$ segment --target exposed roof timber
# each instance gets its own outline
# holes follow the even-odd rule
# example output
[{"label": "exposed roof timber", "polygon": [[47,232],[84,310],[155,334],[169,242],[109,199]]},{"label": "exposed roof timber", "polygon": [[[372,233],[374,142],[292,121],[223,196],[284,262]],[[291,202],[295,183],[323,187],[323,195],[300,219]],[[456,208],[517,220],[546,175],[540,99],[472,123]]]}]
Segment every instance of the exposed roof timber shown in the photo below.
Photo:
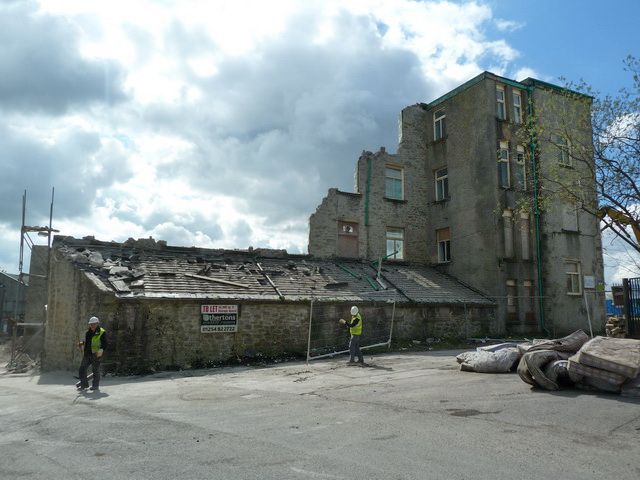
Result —
[{"label": "exposed roof timber", "polygon": [[250,288],[250,286],[248,285],[238,283],[220,279],[213,277],[208,277],[200,275],[192,274],[188,273],[184,273],[184,276],[214,282],[244,288]]}]

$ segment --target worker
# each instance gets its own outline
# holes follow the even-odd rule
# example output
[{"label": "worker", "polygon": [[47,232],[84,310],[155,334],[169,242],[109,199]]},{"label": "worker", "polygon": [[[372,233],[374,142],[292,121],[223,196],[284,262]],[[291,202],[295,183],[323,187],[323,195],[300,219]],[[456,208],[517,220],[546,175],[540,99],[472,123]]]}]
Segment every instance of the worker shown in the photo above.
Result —
[{"label": "worker", "polygon": [[358,364],[364,365],[364,359],[360,349],[360,338],[361,338],[363,322],[357,306],[352,306],[350,311],[351,315],[351,320],[348,322],[341,318],[339,322],[348,326],[349,327],[350,337],[349,347],[350,359],[347,365],[356,365],[355,357],[358,356]]},{"label": "worker", "polygon": [[93,376],[90,390],[95,391],[99,391],[100,373],[100,365],[103,354],[107,346],[107,338],[105,329],[99,326],[99,319],[93,315],[88,322],[88,327],[84,341],[79,342],[79,348],[83,350],[83,356],[79,371],[80,384],[77,388],[81,391],[86,390],[89,386],[87,376],[88,365],[92,365]]}]

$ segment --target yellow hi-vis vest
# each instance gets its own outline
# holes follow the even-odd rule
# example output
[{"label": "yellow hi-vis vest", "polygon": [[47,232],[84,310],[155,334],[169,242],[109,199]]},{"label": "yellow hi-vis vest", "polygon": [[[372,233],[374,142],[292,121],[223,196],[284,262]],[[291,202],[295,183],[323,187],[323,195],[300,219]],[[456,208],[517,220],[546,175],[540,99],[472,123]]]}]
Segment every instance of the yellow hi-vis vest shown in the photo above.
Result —
[{"label": "yellow hi-vis vest", "polygon": [[358,319],[359,321],[357,325],[353,327],[350,327],[350,334],[353,335],[361,335],[362,331],[362,318],[361,316],[358,312],[356,315],[352,316],[351,322],[355,321],[354,320],[354,319]]},{"label": "yellow hi-vis vest", "polygon": [[96,353],[100,350],[101,346],[101,338],[105,331],[102,327],[99,327],[99,330],[97,336],[95,333],[91,340],[91,349],[92,353]]}]

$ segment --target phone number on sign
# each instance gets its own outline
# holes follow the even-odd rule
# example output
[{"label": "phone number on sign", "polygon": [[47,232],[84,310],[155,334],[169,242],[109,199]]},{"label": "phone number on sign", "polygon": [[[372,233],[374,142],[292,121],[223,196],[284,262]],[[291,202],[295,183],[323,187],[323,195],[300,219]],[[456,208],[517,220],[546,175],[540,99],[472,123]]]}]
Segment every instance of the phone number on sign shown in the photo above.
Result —
[{"label": "phone number on sign", "polygon": [[237,331],[237,327],[236,325],[224,326],[220,325],[216,325],[214,326],[201,326],[201,333],[205,333],[228,332],[235,332]]}]

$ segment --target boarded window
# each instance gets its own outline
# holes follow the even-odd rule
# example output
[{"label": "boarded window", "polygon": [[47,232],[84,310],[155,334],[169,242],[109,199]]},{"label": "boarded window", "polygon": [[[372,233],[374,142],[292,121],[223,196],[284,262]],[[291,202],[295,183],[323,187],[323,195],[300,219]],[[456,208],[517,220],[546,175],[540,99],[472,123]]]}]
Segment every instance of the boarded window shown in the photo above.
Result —
[{"label": "boarded window", "polygon": [[359,253],[358,242],[358,223],[353,222],[339,221],[338,224],[338,234],[337,255],[340,257],[353,258],[357,258]]}]

